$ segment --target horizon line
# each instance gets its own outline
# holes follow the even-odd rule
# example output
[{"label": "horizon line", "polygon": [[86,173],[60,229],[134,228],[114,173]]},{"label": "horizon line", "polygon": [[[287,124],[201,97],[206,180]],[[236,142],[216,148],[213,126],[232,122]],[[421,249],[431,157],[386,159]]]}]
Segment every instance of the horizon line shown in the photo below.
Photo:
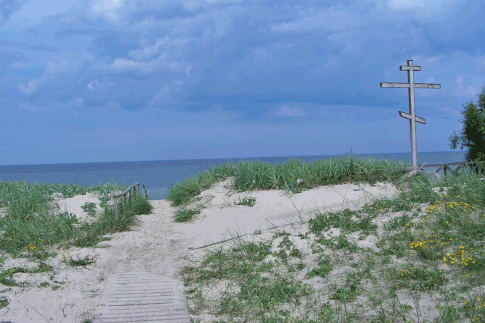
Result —
[{"label": "horizon line", "polygon": [[[59,163],[55,163],[23,164],[17,164],[13,165],[9,164],[4,165],[0,165],[0,167],[13,166],[42,166],[65,165],[97,164],[118,163],[129,163],[152,162],[162,162],[185,161],[217,160],[247,159],[268,158],[280,158],[303,157],[333,156],[346,156],[345,152],[344,154],[324,155],[325,154],[317,155],[298,155],[276,156],[265,156],[251,157],[231,157],[209,158],[195,159],[197,158],[187,159],[178,159],[156,160],[144,160],[122,161],[95,162],[81,162]],[[353,153],[352,151],[352,156],[367,155],[382,155],[405,154],[410,154],[410,152],[386,153]],[[447,153],[451,152],[456,153],[466,153],[466,151],[460,150],[453,150],[451,151],[435,151],[421,152],[421,154],[426,153]],[[346,154],[350,156],[350,151]]]}]

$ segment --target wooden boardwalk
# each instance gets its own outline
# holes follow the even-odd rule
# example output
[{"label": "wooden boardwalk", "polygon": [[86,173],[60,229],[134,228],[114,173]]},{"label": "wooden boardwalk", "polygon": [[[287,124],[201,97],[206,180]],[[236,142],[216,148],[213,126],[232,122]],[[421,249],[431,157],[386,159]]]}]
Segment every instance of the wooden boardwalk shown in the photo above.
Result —
[{"label": "wooden boardwalk", "polygon": [[144,270],[128,270],[122,267],[118,267],[115,273],[111,274],[108,279],[104,291],[102,292],[100,301],[107,305],[100,314],[95,314],[92,323],[145,322],[160,322],[183,323],[190,323],[190,319],[185,298],[176,288],[173,280],[162,268],[158,269]]}]

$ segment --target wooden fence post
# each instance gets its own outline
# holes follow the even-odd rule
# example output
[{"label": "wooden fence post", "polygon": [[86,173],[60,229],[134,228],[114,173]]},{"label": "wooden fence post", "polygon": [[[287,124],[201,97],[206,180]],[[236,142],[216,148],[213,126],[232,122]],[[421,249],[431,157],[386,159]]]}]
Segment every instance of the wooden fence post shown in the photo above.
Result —
[{"label": "wooden fence post", "polygon": [[[119,219],[118,212],[118,198],[123,198],[124,203],[126,203],[127,197],[128,194],[128,202],[130,199],[130,192],[133,188],[133,190],[136,194],[136,190],[138,187],[138,193],[139,191],[139,182],[138,182],[134,184],[124,192],[120,194],[116,195],[112,197],[114,201],[115,215],[115,219],[117,223]],[[146,194],[146,188],[145,190],[145,196]],[[143,187],[145,188],[144,184]]]},{"label": "wooden fence post", "polygon": [[[453,175],[457,174],[460,168],[465,168],[465,165],[471,164],[475,164],[475,162],[459,162],[455,163],[442,164],[424,165],[416,165],[420,168],[414,169],[414,167],[404,167],[397,169],[392,169],[395,170],[400,170],[409,171],[411,172],[407,174],[401,179],[403,180],[408,177],[412,176],[418,173],[419,172],[421,172],[430,173],[420,169],[423,167],[439,167],[438,169],[433,172],[439,176],[438,172],[442,169],[443,169],[446,177],[447,173],[447,169]],[[458,165],[457,169],[455,170],[451,169],[448,165]]]},{"label": "wooden fence post", "polygon": [[115,219],[117,223],[118,221],[118,210],[117,199],[115,196],[114,201],[115,215]]}]

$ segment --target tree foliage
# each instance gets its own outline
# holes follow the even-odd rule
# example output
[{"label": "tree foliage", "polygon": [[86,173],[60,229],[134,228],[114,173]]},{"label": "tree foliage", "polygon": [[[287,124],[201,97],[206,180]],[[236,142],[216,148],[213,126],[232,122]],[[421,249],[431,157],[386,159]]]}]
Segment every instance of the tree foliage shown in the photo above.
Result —
[{"label": "tree foliage", "polygon": [[466,152],[465,160],[468,162],[472,161],[477,163],[473,168],[483,174],[485,171],[485,87],[482,88],[482,93],[478,95],[479,97],[478,108],[471,100],[467,105],[463,105],[464,110],[460,113],[464,116],[464,120],[460,120],[463,124],[463,128],[459,137],[454,130],[453,134],[452,134],[449,139],[451,143],[451,148],[456,149],[459,142],[462,150],[466,147],[469,149]]}]

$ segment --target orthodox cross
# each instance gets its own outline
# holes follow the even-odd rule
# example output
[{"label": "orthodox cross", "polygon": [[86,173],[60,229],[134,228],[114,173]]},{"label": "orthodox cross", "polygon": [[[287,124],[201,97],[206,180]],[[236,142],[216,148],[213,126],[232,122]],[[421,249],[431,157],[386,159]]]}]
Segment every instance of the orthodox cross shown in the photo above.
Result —
[{"label": "orthodox cross", "polygon": [[421,66],[413,66],[413,60],[407,60],[407,66],[400,66],[400,71],[408,71],[408,83],[380,83],[380,87],[395,88],[408,88],[409,102],[409,114],[399,111],[399,115],[402,117],[410,120],[411,149],[411,153],[413,164],[413,169],[417,171],[417,155],[416,132],[416,122],[426,124],[425,119],[416,116],[415,112],[414,97],[414,88],[422,88],[439,89],[441,88],[441,84],[414,83],[414,71],[421,71]]}]

